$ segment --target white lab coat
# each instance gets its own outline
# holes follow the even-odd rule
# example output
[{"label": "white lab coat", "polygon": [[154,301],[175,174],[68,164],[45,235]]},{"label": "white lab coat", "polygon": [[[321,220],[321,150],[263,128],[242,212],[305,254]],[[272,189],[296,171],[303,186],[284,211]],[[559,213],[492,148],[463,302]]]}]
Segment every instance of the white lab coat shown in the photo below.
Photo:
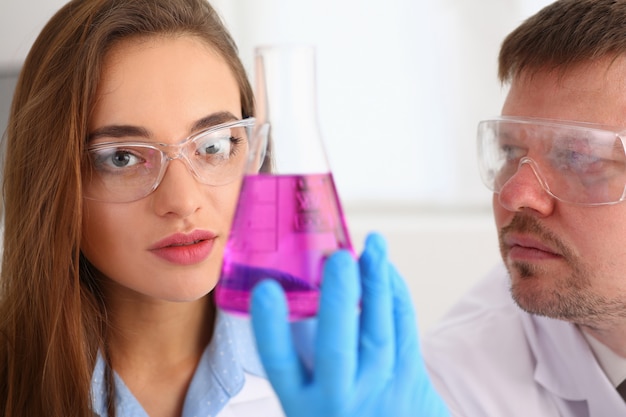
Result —
[{"label": "white lab coat", "polygon": [[516,306],[509,293],[509,279],[505,268],[501,264],[487,278],[472,290],[446,315],[441,323],[425,335],[423,341],[424,358],[436,388],[449,406],[453,417],[606,417],[626,416],[626,405],[604,373],[578,327],[568,322],[530,315]]}]

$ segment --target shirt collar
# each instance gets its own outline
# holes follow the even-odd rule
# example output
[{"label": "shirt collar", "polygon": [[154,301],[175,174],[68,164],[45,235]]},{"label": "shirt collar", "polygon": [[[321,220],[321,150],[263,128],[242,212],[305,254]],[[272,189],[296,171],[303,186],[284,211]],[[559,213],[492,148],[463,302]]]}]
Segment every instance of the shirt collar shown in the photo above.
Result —
[{"label": "shirt collar", "polygon": [[590,416],[601,416],[616,415],[615,410],[624,410],[626,406],[603,371],[579,328],[575,325],[565,321],[522,313],[522,321],[530,349],[535,358],[535,381],[557,397],[567,401],[576,402],[586,402]]},{"label": "shirt collar", "polygon": [[[203,353],[188,390],[182,416],[207,415],[216,415],[232,397],[236,395],[243,387],[246,373],[264,377],[263,368],[258,357],[249,319],[232,316],[218,310],[213,337]],[[104,383],[105,365],[102,355],[98,354],[91,381],[93,411],[100,416],[106,416],[106,387]],[[141,406],[118,375],[114,372],[118,415],[147,416]]]},{"label": "shirt collar", "polygon": [[618,355],[609,348],[594,337],[581,329],[584,336],[601,367],[615,388],[623,381],[626,380],[626,359]]}]

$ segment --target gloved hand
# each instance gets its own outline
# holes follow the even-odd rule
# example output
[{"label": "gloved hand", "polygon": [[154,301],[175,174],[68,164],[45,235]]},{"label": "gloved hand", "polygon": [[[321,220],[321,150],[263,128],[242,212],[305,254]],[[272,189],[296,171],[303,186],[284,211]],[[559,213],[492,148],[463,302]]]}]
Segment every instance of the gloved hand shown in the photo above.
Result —
[{"label": "gloved hand", "polygon": [[380,235],[369,235],[358,264],[347,251],[339,251],[330,256],[325,265],[315,342],[314,365],[312,373],[297,355],[287,317],[287,307],[282,288],[274,281],[263,281],[254,288],[251,307],[252,323],[260,356],[270,382],[275,390],[288,417],[381,417],[385,416],[438,417],[450,416],[445,405],[431,384],[420,353],[415,316],[407,287],[393,266],[388,262],[385,242]]}]

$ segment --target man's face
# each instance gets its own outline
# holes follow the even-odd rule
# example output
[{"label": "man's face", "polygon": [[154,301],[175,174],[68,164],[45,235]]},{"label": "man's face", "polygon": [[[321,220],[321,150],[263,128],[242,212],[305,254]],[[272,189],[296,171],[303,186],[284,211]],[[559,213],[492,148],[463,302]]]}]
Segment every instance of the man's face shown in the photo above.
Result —
[{"label": "man's face", "polygon": [[[522,308],[532,313],[567,320],[579,324],[602,327],[626,318],[626,202],[593,207],[568,204],[555,199],[544,190],[530,166],[524,163],[502,188],[499,194],[494,194],[493,205],[502,256],[511,276],[511,288],[513,297]],[[543,71],[529,76],[524,73],[513,81],[502,111],[503,115],[597,123],[615,126],[617,130],[626,129],[626,57],[621,57],[614,61],[608,58],[571,68],[564,73]]]}]

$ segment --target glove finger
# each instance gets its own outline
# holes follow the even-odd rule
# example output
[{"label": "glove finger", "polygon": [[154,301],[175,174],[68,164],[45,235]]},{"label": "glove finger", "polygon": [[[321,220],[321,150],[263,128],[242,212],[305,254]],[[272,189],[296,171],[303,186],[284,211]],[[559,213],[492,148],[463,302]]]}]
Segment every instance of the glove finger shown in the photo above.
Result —
[{"label": "glove finger", "polygon": [[424,368],[419,347],[418,326],[415,312],[408,287],[393,265],[388,265],[388,269],[390,277],[390,284],[393,295],[393,316],[395,332],[394,336],[396,361],[395,366],[395,373],[398,378],[396,381],[398,385],[407,384],[414,379],[419,370]]},{"label": "glove finger", "polygon": [[371,234],[366,241],[365,248],[359,262],[362,280],[362,296],[361,331],[359,342],[360,361],[359,366],[359,380],[371,388],[375,384],[385,384],[392,377],[394,364],[395,344],[393,297],[389,276],[389,264],[387,258],[387,248],[384,239],[379,234]]},{"label": "glove finger", "polygon": [[394,383],[396,390],[396,400],[402,403],[403,414],[410,415],[416,413],[420,415],[427,415],[433,417],[449,417],[450,415],[446,405],[433,386],[425,366],[419,345],[418,326],[415,312],[408,287],[394,267],[390,265],[391,282],[394,296],[394,311],[396,334],[397,359]]},{"label": "glove finger", "polygon": [[360,288],[357,265],[351,254],[346,251],[338,251],[331,255],[327,260],[324,266],[324,274],[320,299],[316,345],[314,379],[328,400],[332,398],[345,400],[348,391],[354,382],[357,359],[358,321],[358,305],[360,294]]},{"label": "glove finger", "polygon": [[280,285],[272,280],[265,280],[256,285],[252,292],[251,305],[251,321],[256,340],[259,355],[269,380],[280,398],[291,398],[304,385],[306,376],[304,368],[300,361],[294,345],[288,320],[288,309],[283,291]]}]

